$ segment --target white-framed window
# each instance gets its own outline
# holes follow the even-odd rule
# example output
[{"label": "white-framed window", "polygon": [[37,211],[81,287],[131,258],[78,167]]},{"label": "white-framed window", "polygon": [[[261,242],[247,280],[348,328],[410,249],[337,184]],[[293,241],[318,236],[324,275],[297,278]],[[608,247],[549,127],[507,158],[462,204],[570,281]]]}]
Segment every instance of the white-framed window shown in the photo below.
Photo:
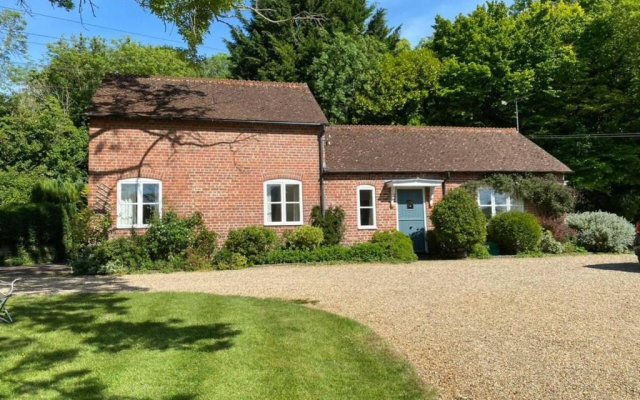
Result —
[{"label": "white-framed window", "polygon": [[511,211],[524,211],[524,205],[523,201],[507,194],[501,193],[489,188],[480,188],[478,191],[478,204],[485,215],[490,218],[500,213]]},{"label": "white-framed window", "polygon": [[368,185],[362,185],[357,187],[358,229],[376,229],[376,206],[375,187]]},{"label": "white-framed window", "polygon": [[300,181],[283,179],[273,180],[264,182],[264,224],[268,226],[289,225],[302,225],[303,221],[302,184]]},{"label": "white-framed window", "polygon": [[117,187],[117,228],[146,228],[155,214],[161,215],[162,211],[162,182],[154,179],[140,178],[132,178],[119,181]]}]

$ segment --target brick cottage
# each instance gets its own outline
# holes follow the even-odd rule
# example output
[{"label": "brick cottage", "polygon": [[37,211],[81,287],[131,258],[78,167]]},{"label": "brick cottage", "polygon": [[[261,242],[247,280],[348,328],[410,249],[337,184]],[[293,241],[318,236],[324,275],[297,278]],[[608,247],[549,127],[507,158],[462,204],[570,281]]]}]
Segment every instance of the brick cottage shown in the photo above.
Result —
[{"label": "brick cottage", "polygon": [[[112,212],[115,235],[146,227],[154,213],[171,210],[183,215],[201,212],[208,227],[225,237],[229,230],[250,225],[265,225],[281,231],[309,223],[312,207],[342,206],[346,214],[345,244],[369,240],[375,231],[397,229],[412,236],[416,252],[425,252],[430,211],[448,190],[491,173],[520,173],[553,174],[560,180],[570,169],[513,129],[489,128],[376,126],[331,126],[306,84],[179,78],[112,78],[106,80],[96,94],[88,113],[90,120],[89,175],[90,206],[96,210]],[[484,188],[478,191],[478,203],[488,216],[507,210],[523,210],[527,205],[515,198]]]}]

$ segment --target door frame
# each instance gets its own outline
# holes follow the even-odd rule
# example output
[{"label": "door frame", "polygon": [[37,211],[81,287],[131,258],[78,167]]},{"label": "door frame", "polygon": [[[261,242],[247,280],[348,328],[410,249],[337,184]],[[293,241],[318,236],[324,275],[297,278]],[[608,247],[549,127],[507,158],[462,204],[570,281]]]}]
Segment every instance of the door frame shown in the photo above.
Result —
[{"label": "door frame", "polygon": [[424,187],[408,187],[394,188],[393,199],[395,200],[396,216],[396,230],[400,231],[399,218],[398,190],[420,190],[422,194],[423,198],[423,212],[425,235],[424,234],[425,248],[425,254],[428,254],[429,250],[427,237],[428,233],[428,226],[427,203],[427,194],[426,192],[427,188],[423,186]]}]

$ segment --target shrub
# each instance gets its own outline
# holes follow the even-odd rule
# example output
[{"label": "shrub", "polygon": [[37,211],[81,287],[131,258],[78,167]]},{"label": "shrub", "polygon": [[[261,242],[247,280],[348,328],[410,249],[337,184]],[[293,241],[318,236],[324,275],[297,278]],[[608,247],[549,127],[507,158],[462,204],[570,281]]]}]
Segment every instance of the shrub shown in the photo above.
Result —
[{"label": "shrub", "polygon": [[323,212],[322,211],[321,207],[317,206],[312,209],[311,224],[313,226],[322,229],[324,237],[324,245],[333,246],[340,244],[343,238],[345,230],[344,220],[345,218],[345,214],[342,208],[338,206],[330,207]]},{"label": "shrub", "polygon": [[263,256],[279,247],[280,242],[278,236],[273,230],[258,226],[254,226],[230,231],[224,247],[232,253],[240,254],[247,258],[249,262],[253,262],[259,257]]},{"label": "shrub", "polygon": [[175,212],[166,212],[162,217],[154,216],[145,236],[146,244],[150,257],[154,260],[168,260],[177,256],[183,256],[188,248],[193,245],[198,230],[205,229],[203,223],[201,215],[197,213],[187,218],[180,218]]},{"label": "shrub", "polygon": [[224,249],[217,254],[215,258],[214,264],[217,270],[237,270],[246,268],[249,266],[249,262],[247,258],[241,254],[234,253],[226,249]]},{"label": "shrub", "polygon": [[351,255],[350,248],[342,246],[328,246],[314,249],[315,250],[302,250],[280,249],[271,252],[256,261],[260,264],[276,264],[299,263],[321,263],[325,262],[350,261]]},{"label": "shrub", "polygon": [[488,228],[488,235],[489,239],[497,243],[502,253],[507,254],[529,253],[539,250],[539,246],[542,233],[541,227],[537,220],[532,214],[512,211],[500,214],[490,220]]},{"label": "shrub", "polygon": [[416,261],[417,257],[414,251],[412,241],[410,237],[398,231],[390,231],[386,232],[376,232],[372,238],[371,243],[380,245],[382,247],[389,258],[398,261],[403,261],[407,262]]},{"label": "shrub", "polygon": [[103,242],[94,246],[88,246],[81,250],[78,258],[72,261],[71,266],[75,274],[102,274],[106,273],[105,265],[111,262],[117,262],[117,265],[122,266],[126,272],[132,272],[153,269],[154,265],[148,254],[143,237],[134,234],[129,237],[125,237]]},{"label": "shrub", "polygon": [[321,228],[309,226],[304,226],[284,233],[285,246],[290,249],[311,250],[317,248],[323,243],[324,235]]},{"label": "shrub", "polygon": [[70,230],[71,245],[67,249],[67,256],[73,259],[77,257],[80,250],[87,246],[96,245],[108,239],[108,233],[112,223],[110,214],[97,213],[87,207],[81,211],[77,213],[71,218],[69,226]]},{"label": "shrub", "polygon": [[542,233],[540,244],[540,249],[543,253],[552,254],[560,254],[564,252],[564,247],[562,243],[554,238],[553,234],[548,230],[544,229]]},{"label": "shrub", "polygon": [[567,223],[577,231],[577,244],[586,248],[587,250],[595,252],[613,252],[620,253],[626,251],[632,246],[635,235],[635,231],[633,225],[623,218],[614,214],[605,212],[586,212],[577,214],[569,214],[567,217]]},{"label": "shrub", "polygon": [[555,240],[564,243],[575,240],[577,235],[576,230],[572,228],[568,225],[563,217],[540,217],[539,220],[542,227],[550,232]]},{"label": "shrub", "polygon": [[465,188],[475,193],[479,187],[490,187],[499,192],[511,195],[528,202],[532,203],[536,208],[539,214],[549,217],[557,217],[572,211],[575,205],[576,199],[576,195],[575,191],[558,181],[554,175],[543,176],[494,174],[480,181],[465,183]]},{"label": "shrub", "polygon": [[477,204],[476,200],[464,189],[454,189],[446,195],[444,199],[433,208],[431,218],[434,225],[439,248],[444,252],[454,256],[463,257],[472,249],[475,244],[480,244],[486,242],[486,219],[484,215]]},{"label": "shrub", "polygon": [[586,254],[587,250],[583,247],[579,246],[572,242],[568,242],[563,244],[563,253],[568,254]]},{"label": "shrub", "polygon": [[481,244],[474,244],[469,254],[470,259],[471,258],[478,259],[487,259],[491,258],[491,256],[488,248],[487,245]]}]

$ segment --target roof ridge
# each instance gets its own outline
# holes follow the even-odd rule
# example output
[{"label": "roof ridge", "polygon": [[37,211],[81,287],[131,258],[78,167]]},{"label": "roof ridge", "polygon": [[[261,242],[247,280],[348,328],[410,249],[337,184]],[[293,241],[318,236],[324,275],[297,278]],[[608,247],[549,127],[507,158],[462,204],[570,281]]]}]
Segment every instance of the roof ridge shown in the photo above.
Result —
[{"label": "roof ridge", "polygon": [[308,88],[307,83],[301,82],[284,82],[264,81],[233,79],[205,78],[199,77],[181,77],[159,76],[151,76],[137,79],[143,79],[159,81],[180,82],[199,82],[209,84],[223,84],[249,86],[283,87],[298,88]]}]

